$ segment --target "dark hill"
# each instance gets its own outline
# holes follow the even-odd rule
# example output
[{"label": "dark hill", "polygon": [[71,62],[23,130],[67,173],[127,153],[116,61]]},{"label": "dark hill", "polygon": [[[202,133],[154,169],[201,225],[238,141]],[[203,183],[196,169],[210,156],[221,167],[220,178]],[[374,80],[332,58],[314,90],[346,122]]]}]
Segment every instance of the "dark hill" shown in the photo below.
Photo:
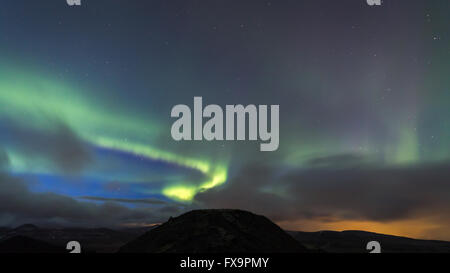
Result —
[{"label": "dark hill", "polygon": [[[63,249],[69,241],[78,241],[82,246],[83,252],[104,252],[113,253],[126,243],[142,234],[150,228],[129,228],[122,230],[115,230],[104,228],[77,228],[73,227],[69,228],[43,228],[30,224],[25,224],[13,229],[7,228],[0,228],[0,244],[7,239],[19,236],[47,243],[50,245],[61,246]],[[16,242],[20,245],[19,241]]]},{"label": "dark hill", "polygon": [[39,228],[36,226],[32,224],[25,224],[15,228],[14,231],[18,233],[23,232],[34,232],[38,230]]},{"label": "dark hill", "polygon": [[290,234],[301,243],[310,249],[321,250],[326,252],[341,253],[365,253],[369,252],[366,248],[367,243],[371,241],[378,241],[381,246],[381,252],[386,253],[450,253],[450,242],[431,240],[421,240],[404,237],[395,236],[375,233],[362,231],[344,231],[340,232],[334,231],[306,232],[291,231]]},{"label": "dark hill", "polygon": [[191,211],[175,218],[172,218],[167,222],[153,229],[122,247],[119,252],[146,253],[266,253],[307,252],[303,246],[275,224],[265,217],[245,211],[237,210],[224,210],[197,210]]},{"label": "dark hill", "polygon": [[16,236],[0,241],[0,253],[64,253],[66,252],[64,248],[55,246],[42,241],[37,240],[23,236]]}]

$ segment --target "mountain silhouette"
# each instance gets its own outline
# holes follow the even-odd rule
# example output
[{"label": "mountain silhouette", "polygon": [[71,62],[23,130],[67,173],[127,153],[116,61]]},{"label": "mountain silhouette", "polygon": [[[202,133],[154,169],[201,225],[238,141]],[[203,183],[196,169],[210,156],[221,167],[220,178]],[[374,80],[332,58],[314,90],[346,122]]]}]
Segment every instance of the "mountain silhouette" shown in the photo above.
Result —
[{"label": "mountain silhouette", "polygon": [[329,231],[309,232],[291,231],[287,232],[290,234],[297,240],[309,249],[335,253],[365,253],[369,252],[366,248],[367,243],[371,241],[376,241],[380,243],[382,253],[450,253],[450,242],[434,240],[423,240],[404,237],[381,234],[363,231],[350,230],[346,231]]},{"label": "mountain silhouette", "polygon": [[265,217],[241,210],[222,209],[218,210],[196,210],[188,212],[180,216],[170,219],[165,223],[151,230],[134,240],[121,247],[119,252],[138,253],[270,253],[292,253],[307,252],[306,248],[275,224]]},{"label": "mountain silhouette", "polygon": [[[147,231],[150,227],[130,228],[116,230],[105,228],[79,228],[75,227],[57,228],[45,228],[36,226],[32,224],[26,224],[13,228],[0,228],[0,247],[5,241],[13,249],[16,247],[11,243],[16,243],[19,248],[24,245],[21,240],[15,239],[11,241],[6,241],[14,237],[25,238],[39,242],[43,242],[53,246],[56,246],[65,251],[66,246],[69,241],[78,241],[82,246],[83,252],[95,253],[93,252],[112,253],[117,252],[118,249],[126,243]],[[5,252],[8,249],[4,248]]]},{"label": "mountain silhouette", "polygon": [[0,253],[67,253],[66,244],[70,241],[77,241],[81,244],[83,253],[111,253],[115,252],[148,253],[292,253],[315,252],[344,253],[368,253],[366,246],[369,241],[376,241],[380,243],[382,253],[394,252],[399,253],[450,253],[450,242],[433,240],[422,240],[362,231],[322,231],[316,232],[284,231],[264,216],[260,216],[246,211],[238,210],[220,209],[222,210],[195,210],[174,218],[159,226],[115,229],[101,228],[84,228],[74,227],[44,228],[29,224],[22,225],[15,228],[5,227],[0,227]]},{"label": "mountain silhouette", "polygon": [[19,235],[0,241],[0,253],[65,253],[65,248],[52,245],[42,241]]},{"label": "mountain silhouette", "polygon": [[36,226],[32,224],[25,224],[20,226],[19,226],[14,229],[14,231],[18,233],[25,232],[34,232],[38,230],[39,228]]}]

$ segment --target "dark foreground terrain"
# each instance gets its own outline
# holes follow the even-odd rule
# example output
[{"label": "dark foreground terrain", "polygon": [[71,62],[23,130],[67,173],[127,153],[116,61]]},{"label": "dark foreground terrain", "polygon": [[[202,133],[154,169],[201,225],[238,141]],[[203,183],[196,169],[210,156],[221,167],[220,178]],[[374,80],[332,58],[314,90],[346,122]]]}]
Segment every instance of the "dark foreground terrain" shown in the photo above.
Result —
[{"label": "dark foreground terrain", "polygon": [[69,252],[66,248],[67,243],[71,241],[77,241],[81,244],[82,252],[91,252],[112,253],[116,252],[121,246],[137,237],[151,228],[133,228],[118,230],[103,228],[41,228],[30,224],[26,224],[13,229],[3,228],[0,229],[0,253],[11,252],[42,252],[46,253],[51,252]]},{"label": "dark foreground terrain", "polygon": [[409,238],[358,231],[349,231],[337,232],[333,231],[305,232],[292,231],[286,232],[265,217],[241,210],[195,210],[169,220],[163,224],[156,227],[115,230],[103,228],[92,229],[74,228],[41,228],[29,224],[14,228],[0,228],[0,253],[67,253],[66,244],[70,241],[79,241],[83,253],[117,252],[126,253],[297,253],[314,252],[349,253],[368,252],[365,245],[370,241],[378,241],[381,245],[381,252],[429,252],[434,253],[443,252],[450,253],[450,242],[427,240],[418,240]]},{"label": "dark foreground terrain", "polygon": [[367,243],[371,241],[376,241],[380,243],[381,247],[381,252],[386,253],[450,253],[450,242],[431,240],[421,240],[375,233],[362,231],[343,231],[341,232],[333,231],[305,232],[291,231],[289,233],[297,240],[309,249],[318,249],[324,252],[337,253],[365,253],[369,252],[366,248]]},{"label": "dark foreground terrain", "polygon": [[121,248],[119,252],[158,253],[247,253],[251,252],[282,253],[291,252],[289,253],[307,252],[306,248],[275,224],[265,217],[248,212],[239,210],[195,210],[172,219],[158,227],[151,230]]}]

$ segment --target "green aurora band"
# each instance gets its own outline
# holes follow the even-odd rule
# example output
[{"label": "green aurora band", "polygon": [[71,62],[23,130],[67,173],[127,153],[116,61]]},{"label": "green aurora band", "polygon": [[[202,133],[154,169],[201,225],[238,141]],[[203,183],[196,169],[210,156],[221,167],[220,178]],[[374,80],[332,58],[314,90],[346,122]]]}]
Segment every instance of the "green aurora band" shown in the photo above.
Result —
[{"label": "green aurora band", "polygon": [[[62,121],[75,131],[82,140],[93,146],[124,152],[152,160],[157,160],[199,171],[206,177],[205,181],[196,184],[190,181],[178,181],[164,186],[160,193],[176,201],[188,202],[193,200],[196,193],[221,185],[227,180],[227,164],[223,162],[213,164],[206,160],[202,160],[185,157],[170,152],[157,149],[143,143],[150,138],[160,127],[158,123],[120,113],[117,109],[113,112],[101,107],[99,103],[87,100],[81,91],[71,88],[57,80],[51,80],[47,77],[39,76],[10,68],[0,67],[0,115],[11,118],[16,122],[32,128],[44,130],[50,126],[49,121],[53,119]],[[52,172],[33,161],[30,165],[26,156],[6,147],[10,158],[10,167],[12,172],[41,173],[39,174]]]}]

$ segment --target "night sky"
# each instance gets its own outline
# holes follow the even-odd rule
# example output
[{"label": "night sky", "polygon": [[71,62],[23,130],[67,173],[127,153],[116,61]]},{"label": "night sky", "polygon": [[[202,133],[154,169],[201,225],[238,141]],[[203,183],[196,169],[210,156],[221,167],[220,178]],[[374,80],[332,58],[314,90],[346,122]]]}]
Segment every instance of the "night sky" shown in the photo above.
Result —
[{"label": "night sky", "polygon": [[[99,226],[114,227],[147,225],[162,222],[185,211],[197,208],[239,208],[265,215],[287,229],[308,231],[356,229],[414,237],[450,240],[450,2],[446,0],[386,0],[378,7],[367,5],[365,0],[201,1],[130,1],[82,0],[82,6],[68,6],[64,0],[40,1],[0,0],[0,226],[14,226],[25,223],[58,226]],[[203,104],[249,104],[280,105],[280,146],[276,152],[260,152],[259,141],[174,141],[170,135],[172,107],[177,104],[193,105],[193,96],[203,96]]]}]

